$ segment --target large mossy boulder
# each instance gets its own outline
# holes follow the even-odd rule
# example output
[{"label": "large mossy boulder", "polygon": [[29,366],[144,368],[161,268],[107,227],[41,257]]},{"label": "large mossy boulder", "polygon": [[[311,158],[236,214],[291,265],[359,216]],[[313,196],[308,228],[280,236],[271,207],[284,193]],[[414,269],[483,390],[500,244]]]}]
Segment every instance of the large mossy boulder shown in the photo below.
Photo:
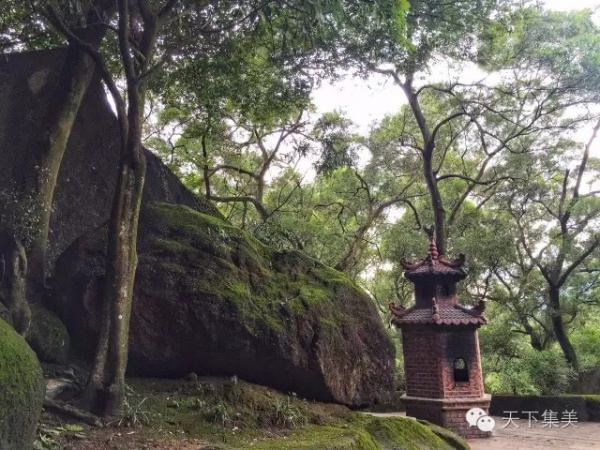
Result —
[{"label": "large mossy boulder", "polygon": [[[215,217],[197,212],[185,206],[154,202],[142,210],[138,238],[139,264],[135,283],[130,340],[129,373],[136,376],[181,377],[192,372],[201,375],[236,375],[244,379],[309,398],[357,406],[389,401],[394,385],[394,348],[369,297],[344,275],[298,252],[277,252],[263,245],[244,232]],[[73,344],[90,356],[99,326],[99,299],[104,262],[106,231],[99,230],[81,237],[58,259],[56,270],[54,307],[69,329]]]},{"label": "large mossy boulder", "polygon": [[36,429],[43,403],[45,388],[44,380],[40,366],[36,356],[24,339],[15,332],[13,328],[4,321],[0,319],[0,450],[31,450],[35,437]]}]

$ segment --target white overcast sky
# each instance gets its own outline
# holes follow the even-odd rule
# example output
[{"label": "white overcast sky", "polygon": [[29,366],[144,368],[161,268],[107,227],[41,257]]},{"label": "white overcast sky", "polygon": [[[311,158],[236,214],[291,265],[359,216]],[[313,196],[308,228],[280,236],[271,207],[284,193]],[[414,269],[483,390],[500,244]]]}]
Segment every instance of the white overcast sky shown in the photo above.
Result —
[{"label": "white overcast sky", "polygon": [[[400,107],[405,101],[402,91],[388,78],[377,75],[365,81],[358,78],[348,77],[342,81],[335,83],[325,83],[315,92],[313,99],[319,113],[337,110],[343,111],[355,123],[360,127],[361,131],[366,132],[372,123],[381,119],[387,114],[391,114],[399,111]],[[596,9],[596,15],[600,22],[600,0],[545,0],[546,7],[555,10],[577,10],[587,8]],[[590,129],[582,131],[577,138],[586,142],[591,136],[591,126]],[[597,139],[592,149],[594,156],[600,157],[600,139]]]}]

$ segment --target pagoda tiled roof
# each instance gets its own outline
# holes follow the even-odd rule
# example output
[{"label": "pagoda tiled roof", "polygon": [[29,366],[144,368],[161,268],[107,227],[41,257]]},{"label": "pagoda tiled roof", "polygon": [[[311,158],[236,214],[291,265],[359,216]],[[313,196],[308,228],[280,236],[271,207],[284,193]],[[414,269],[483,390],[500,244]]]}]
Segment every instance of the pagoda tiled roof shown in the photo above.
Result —
[{"label": "pagoda tiled roof", "polygon": [[488,322],[483,313],[483,308],[479,306],[472,308],[466,308],[460,305],[455,305],[441,306],[437,308],[417,308],[413,307],[405,309],[390,305],[390,309],[392,313],[391,322],[396,325],[413,324],[459,325],[482,325]]},{"label": "pagoda tiled roof", "polygon": [[413,262],[403,258],[401,262],[405,270],[405,277],[412,281],[417,278],[435,276],[449,276],[457,280],[461,280],[465,278],[467,274],[463,267],[465,260],[465,254],[460,254],[458,258],[451,261],[446,259],[438,254],[437,246],[433,236],[430,237],[429,252],[425,259],[419,261]]}]

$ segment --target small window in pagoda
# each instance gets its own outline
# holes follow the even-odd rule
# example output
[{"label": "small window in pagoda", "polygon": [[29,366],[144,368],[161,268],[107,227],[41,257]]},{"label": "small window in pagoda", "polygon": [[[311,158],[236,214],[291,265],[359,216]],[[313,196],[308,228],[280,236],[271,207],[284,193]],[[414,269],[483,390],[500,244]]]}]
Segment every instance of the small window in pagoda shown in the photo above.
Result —
[{"label": "small window in pagoda", "polygon": [[454,360],[454,382],[469,382],[469,375],[468,368],[466,362],[463,358],[458,358]]}]

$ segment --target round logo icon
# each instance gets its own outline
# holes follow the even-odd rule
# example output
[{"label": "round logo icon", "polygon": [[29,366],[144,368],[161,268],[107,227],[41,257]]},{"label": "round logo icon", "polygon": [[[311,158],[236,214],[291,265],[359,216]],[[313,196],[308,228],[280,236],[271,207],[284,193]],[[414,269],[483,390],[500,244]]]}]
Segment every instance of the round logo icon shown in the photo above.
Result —
[{"label": "round logo icon", "polygon": [[470,427],[475,426],[482,431],[487,432],[492,431],[495,426],[495,422],[493,418],[487,415],[483,409],[479,408],[473,408],[466,412],[466,419]]},{"label": "round logo icon", "polygon": [[485,415],[479,418],[476,424],[479,430],[483,431],[484,432],[489,432],[493,430],[495,426],[495,421],[492,417]]}]

